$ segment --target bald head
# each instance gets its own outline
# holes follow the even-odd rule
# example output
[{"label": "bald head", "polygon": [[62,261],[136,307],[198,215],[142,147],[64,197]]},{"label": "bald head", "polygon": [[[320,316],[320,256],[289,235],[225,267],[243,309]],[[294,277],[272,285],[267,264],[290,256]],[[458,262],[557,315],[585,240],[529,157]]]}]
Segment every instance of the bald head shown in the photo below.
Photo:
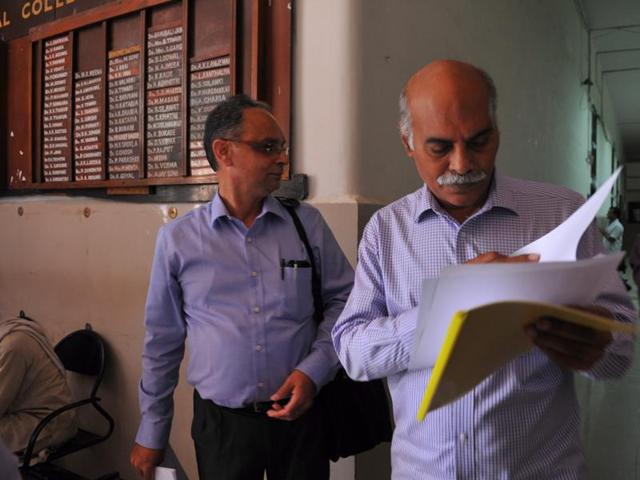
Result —
[{"label": "bald head", "polygon": [[451,60],[437,60],[427,65],[415,73],[407,82],[401,93],[400,100],[400,117],[399,126],[401,135],[406,138],[409,147],[413,149],[413,141],[412,114],[416,109],[427,108],[433,111],[446,112],[452,109],[471,109],[473,104],[485,102],[494,127],[496,126],[497,93],[493,80],[486,72],[472,65],[462,62]]}]

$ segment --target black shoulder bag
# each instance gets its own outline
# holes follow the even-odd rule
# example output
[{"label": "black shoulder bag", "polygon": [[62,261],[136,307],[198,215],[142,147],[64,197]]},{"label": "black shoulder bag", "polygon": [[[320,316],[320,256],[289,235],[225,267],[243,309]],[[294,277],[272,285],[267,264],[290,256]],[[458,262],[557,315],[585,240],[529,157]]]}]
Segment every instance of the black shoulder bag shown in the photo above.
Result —
[{"label": "black shoulder bag", "polygon": [[[360,382],[350,379],[342,367],[334,379],[322,388],[315,400],[320,403],[325,429],[325,440],[329,458],[334,461],[369,450],[382,442],[390,442],[392,435],[392,425],[390,417],[390,410],[383,382],[379,380]],[[316,265],[314,255],[304,228],[295,210],[298,201],[278,198],[291,216],[299,236],[305,246],[312,269],[312,291],[314,306],[314,319],[318,324],[323,318],[323,307],[320,278]]]}]

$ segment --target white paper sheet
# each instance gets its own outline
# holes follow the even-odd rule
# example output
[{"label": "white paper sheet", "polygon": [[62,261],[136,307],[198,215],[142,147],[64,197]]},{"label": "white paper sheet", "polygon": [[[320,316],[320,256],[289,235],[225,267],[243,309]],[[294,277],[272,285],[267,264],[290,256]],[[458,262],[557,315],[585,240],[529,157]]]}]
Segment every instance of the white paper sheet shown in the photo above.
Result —
[{"label": "white paper sheet", "polygon": [[172,468],[162,467],[155,467],[155,480],[177,480],[177,475],[176,470]]},{"label": "white paper sheet", "polygon": [[586,230],[607,198],[622,168],[620,166],[583,205],[561,224],[550,232],[526,246],[513,253],[515,255],[531,253],[537,253],[541,255],[540,262],[561,261],[571,261],[576,260],[576,253],[579,241]]},{"label": "white paper sheet", "polygon": [[433,280],[425,281],[426,295],[432,295],[431,308],[419,309],[419,314],[414,351],[410,361],[409,369],[429,368],[434,365],[441,348],[451,318],[456,311],[465,310],[488,303],[510,300],[533,301],[567,305],[586,305],[595,301],[602,288],[601,283],[606,276],[615,271],[623,256],[623,252],[571,262],[555,262],[539,263],[454,265],[443,270],[433,291]]}]

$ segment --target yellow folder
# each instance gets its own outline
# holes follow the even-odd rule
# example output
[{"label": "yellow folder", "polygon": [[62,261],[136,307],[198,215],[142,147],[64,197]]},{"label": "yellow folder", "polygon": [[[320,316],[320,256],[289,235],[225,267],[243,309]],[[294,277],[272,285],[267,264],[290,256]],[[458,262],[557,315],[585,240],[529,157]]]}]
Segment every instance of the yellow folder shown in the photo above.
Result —
[{"label": "yellow folder", "polygon": [[542,317],[553,317],[600,330],[615,331],[631,334],[637,333],[635,325],[621,322],[576,309],[558,305],[532,302],[507,301],[488,304],[466,311],[458,311],[452,318],[444,342],[434,366],[417,414],[418,421],[423,421],[427,413],[455,400],[472,389],[493,372],[519,355],[527,352],[533,346],[522,327]]}]

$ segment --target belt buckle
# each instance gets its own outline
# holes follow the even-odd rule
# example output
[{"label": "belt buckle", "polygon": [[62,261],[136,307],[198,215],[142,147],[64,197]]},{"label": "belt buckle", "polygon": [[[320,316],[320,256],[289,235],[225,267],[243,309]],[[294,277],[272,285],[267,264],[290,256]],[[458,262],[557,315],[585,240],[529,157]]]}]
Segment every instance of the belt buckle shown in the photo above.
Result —
[{"label": "belt buckle", "polygon": [[260,414],[265,413],[270,407],[270,403],[268,402],[252,402],[250,406],[253,412],[256,413]]}]

